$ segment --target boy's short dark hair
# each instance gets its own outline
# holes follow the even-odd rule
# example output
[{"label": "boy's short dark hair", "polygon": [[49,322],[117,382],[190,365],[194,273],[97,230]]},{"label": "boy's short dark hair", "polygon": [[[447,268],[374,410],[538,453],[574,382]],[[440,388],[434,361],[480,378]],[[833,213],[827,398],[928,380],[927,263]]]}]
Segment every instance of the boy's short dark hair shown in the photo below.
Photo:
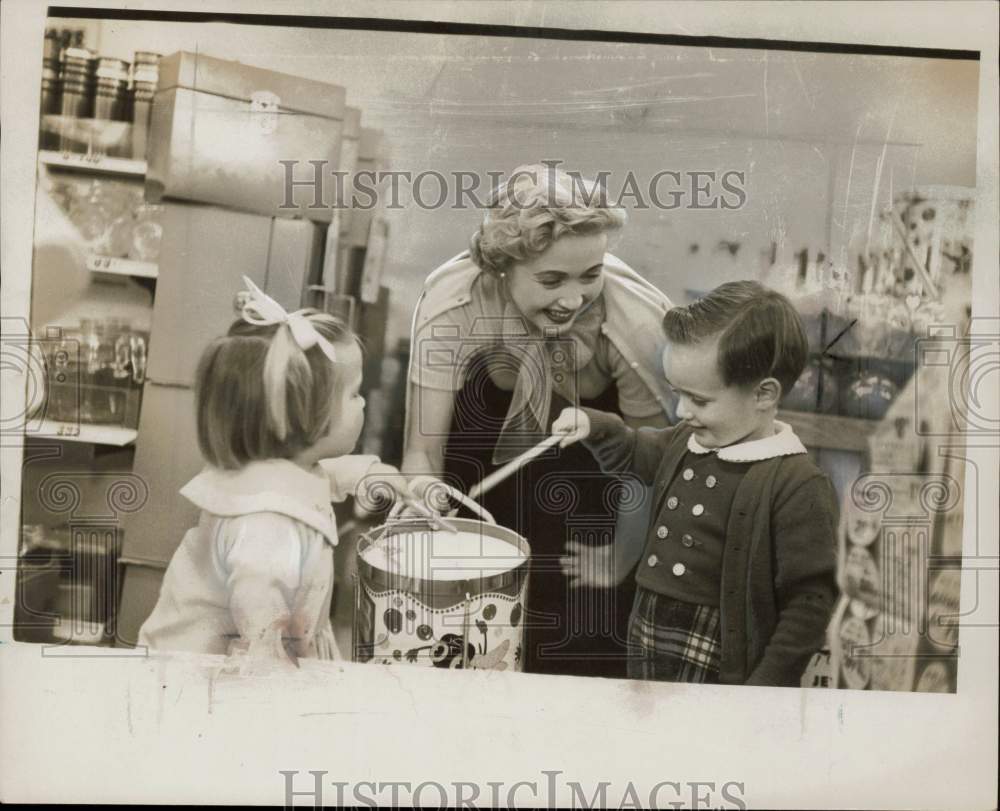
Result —
[{"label": "boy's short dark hair", "polygon": [[752,385],[768,377],[775,377],[781,385],[783,395],[789,391],[804,369],[808,358],[808,343],[800,318],[791,303],[785,296],[754,281],[739,281],[721,284],[705,296],[689,305],[670,309],[664,318],[663,327],[669,343],[690,344],[719,335],[718,365],[724,385]]}]

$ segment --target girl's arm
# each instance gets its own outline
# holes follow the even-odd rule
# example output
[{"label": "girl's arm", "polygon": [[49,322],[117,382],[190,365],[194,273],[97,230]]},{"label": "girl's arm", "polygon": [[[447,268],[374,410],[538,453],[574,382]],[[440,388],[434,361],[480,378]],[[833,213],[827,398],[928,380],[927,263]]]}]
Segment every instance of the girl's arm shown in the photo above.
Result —
[{"label": "girl's arm", "polygon": [[363,509],[367,511],[376,511],[385,507],[387,501],[392,502],[399,498],[408,499],[415,495],[409,488],[406,476],[393,466],[383,463],[375,455],[348,455],[320,461],[320,465],[328,477],[331,487],[331,500],[337,502],[343,501],[348,495],[354,495]]},{"label": "girl's arm", "polygon": [[330,481],[331,501],[342,502],[349,496],[355,495],[359,484],[372,471],[372,467],[380,463],[378,457],[373,455],[347,455],[339,457],[320,460],[319,464]]}]

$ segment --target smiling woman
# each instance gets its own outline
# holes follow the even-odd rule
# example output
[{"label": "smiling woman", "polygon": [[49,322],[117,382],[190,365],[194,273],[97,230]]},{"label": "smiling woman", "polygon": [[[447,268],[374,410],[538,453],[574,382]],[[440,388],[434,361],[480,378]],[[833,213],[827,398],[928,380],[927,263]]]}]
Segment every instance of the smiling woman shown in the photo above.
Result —
[{"label": "smiling woman", "polygon": [[[577,316],[599,296],[603,288],[603,263],[607,240],[607,234],[597,233],[590,235],[567,236],[554,243],[542,255],[518,264],[510,276],[507,287],[511,301],[519,311],[541,331],[554,327],[557,334],[566,331]],[[500,278],[507,279],[506,272]]]},{"label": "smiling woman", "polygon": [[[625,211],[608,205],[600,187],[547,165],[519,167],[495,192],[469,249],[428,275],[414,316],[403,472],[413,476],[431,473],[466,491],[500,465],[543,439],[564,404],[587,404],[623,415],[631,425],[665,425],[672,405],[659,362],[663,346],[662,317],[671,305],[666,296],[607,251],[609,236],[625,225]],[[633,587],[623,565],[604,576],[608,588],[577,587],[561,573],[559,557],[576,544],[602,548],[597,558],[611,563],[614,538],[645,530],[640,497],[631,512],[621,500],[621,484],[602,474],[586,450],[572,447],[541,457],[484,495],[484,505],[506,526],[527,537],[532,548],[525,636],[525,671],[582,675],[625,676],[624,635]]]}]

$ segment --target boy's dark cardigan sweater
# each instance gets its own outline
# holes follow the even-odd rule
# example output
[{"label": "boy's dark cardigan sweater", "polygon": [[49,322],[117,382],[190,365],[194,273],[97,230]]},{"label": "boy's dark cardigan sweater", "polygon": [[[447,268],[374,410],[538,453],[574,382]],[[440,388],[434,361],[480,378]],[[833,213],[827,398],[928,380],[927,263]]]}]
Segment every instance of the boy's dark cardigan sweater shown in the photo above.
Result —
[{"label": "boy's dark cardigan sweater", "polygon": [[[806,453],[755,461],[745,474],[734,497],[726,535],[720,599],[722,651],[719,681],[724,684],[799,686],[801,674],[813,654],[822,647],[837,593],[835,540],[837,521],[837,500],[831,483]],[[632,473],[653,488],[652,528],[660,523],[665,493],[687,449],[692,430],[684,425],[665,429],[630,429],[615,415],[584,408],[591,421],[591,433],[584,443],[594,454],[605,472]]]}]

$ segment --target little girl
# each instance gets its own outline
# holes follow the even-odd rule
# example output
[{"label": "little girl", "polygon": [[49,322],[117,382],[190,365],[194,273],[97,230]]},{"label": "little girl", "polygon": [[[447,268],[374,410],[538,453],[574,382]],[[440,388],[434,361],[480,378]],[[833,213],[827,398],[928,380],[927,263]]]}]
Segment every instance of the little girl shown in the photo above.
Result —
[{"label": "little girl", "polygon": [[372,456],[350,455],[363,426],[362,357],[356,338],[336,317],[305,309],[290,314],[245,278],[250,293],[241,318],[203,352],[196,376],[198,442],[208,467],[180,491],[202,510],[198,526],[187,531],[166,572],[156,607],[139,632],[139,644],[150,648],[224,654],[245,651],[250,661],[274,658],[295,663],[297,657],[340,658],[329,619],[333,582],[333,547],[339,540],[331,503],[354,493],[392,492],[411,497],[400,473]]}]

